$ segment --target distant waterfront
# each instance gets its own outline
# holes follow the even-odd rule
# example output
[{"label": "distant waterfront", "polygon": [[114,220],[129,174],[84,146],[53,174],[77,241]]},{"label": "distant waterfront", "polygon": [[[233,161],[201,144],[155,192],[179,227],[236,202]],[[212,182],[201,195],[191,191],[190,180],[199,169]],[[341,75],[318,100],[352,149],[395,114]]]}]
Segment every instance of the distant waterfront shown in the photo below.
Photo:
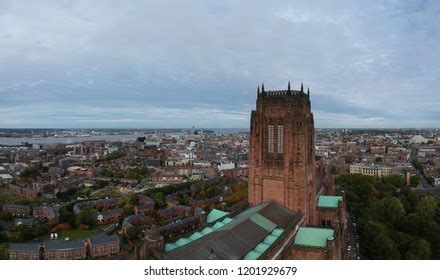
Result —
[{"label": "distant waterfront", "polygon": [[[146,135],[146,133],[135,133],[131,134],[105,134],[101,135],[79,136],[57,137],[49,136],[51,137],[0,137],[0,145],[16,146],[21,145],[25,142],[32,144],[42,144],[47,145],[76,143],[80,142],[91,141],[134,141],[137,137]],[[231,133],[248,132],[248,129],[228,128],[219,128],[215,129],[207,129],[215,132],[213,133]]]},{"label": "distant waterfront", "polygon": [[81,142],[88,141],[131,141],[137,139],[135,138],[141,135],[130,134],[132,135],[101,135],[85,137],[84,136],[70,137],[55,137],[37,138],[15,137],[0,137],[0,145],[20,145],[24,142],[27,142],[31,144],[44,144],[48,145],[53,144],[65,144]]}]

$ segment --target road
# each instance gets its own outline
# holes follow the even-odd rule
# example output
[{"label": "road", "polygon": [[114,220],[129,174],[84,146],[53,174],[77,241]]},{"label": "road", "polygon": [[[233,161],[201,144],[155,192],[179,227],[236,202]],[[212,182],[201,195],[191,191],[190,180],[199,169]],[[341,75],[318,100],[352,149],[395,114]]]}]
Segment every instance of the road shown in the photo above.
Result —
[{"label": "road", "polygon": [[348,244],[347,259],[350,260],[355,260],[360,259],[359,241],[359,237],[357,231],[357,229],[354,218],[350,215],[347,215],[347,232]]}]

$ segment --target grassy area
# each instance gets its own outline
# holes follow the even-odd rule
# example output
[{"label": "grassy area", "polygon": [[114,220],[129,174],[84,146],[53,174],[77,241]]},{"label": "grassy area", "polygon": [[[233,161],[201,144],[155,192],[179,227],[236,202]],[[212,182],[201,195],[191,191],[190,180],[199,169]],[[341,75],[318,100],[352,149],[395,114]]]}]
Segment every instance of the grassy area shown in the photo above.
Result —
[{"label": "grassy area", "polygon": [[2,187],[0,187],[0,204],[23,204],[28,205],[38,200],[30,198],[29,198],[16,194],[16,193],[6,189]]},{"label": "grassy area", "polygon": [[105,188],[98,190],[92,193],[89,197],[92,198],[113,197],[121,197],[122,195],[120,189],[119,191],[119,187],[105,187]]},{"label": "grassy area", "polygon": [[9,258],[8,254],[9,244],[10,243],[0,243],[0,260],[5,260]]},{"label": "grassy area", "polygon": [[[67,236],[71,240],[80,239],[94,236],[99,234],[103,232],[104,231],[100,228],[95,228],[91,229],[75,229],[67,230],[60,232],[58,232],[58,237],[60,240],[64,240]],[[43,238],[46,240],[50,240],[50,236],[45,237],[47,238]]]}]

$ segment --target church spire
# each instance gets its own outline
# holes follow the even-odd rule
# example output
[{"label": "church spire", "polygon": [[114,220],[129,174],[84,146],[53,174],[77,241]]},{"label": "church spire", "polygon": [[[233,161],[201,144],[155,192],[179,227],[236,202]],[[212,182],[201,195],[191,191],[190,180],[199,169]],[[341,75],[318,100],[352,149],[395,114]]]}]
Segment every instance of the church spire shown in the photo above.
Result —
[{"label": "church spire", "polygon": [[288,83],[288,91],[290,92],[291,89],[290,84],[290,80]]},{"label": "church spire", "polygon": [[301,92],[304,93],[303,84],[302,82],[301,85]]},{"label": "church spire", "polygon": [[260,87],[258,85],[257,90],[257,94],[260,94]]},{"label": "church spire", "polygon": [[263,94],[264,91],[264,83],[262,83],[262,89],[261,90]]},{"label": "church spire", "polygon": [[307,95],[310,95],[310,92],[308,87],[307,90]]}]

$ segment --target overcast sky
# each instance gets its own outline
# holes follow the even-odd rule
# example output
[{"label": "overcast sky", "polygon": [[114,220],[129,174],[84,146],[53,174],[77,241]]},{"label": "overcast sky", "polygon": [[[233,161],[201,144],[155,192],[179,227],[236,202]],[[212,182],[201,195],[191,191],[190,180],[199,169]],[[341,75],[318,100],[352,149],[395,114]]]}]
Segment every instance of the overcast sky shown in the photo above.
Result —
[{"label": "overcast sky", "polygon": [[249,126],[250,111],[255,107],[256,87],[264,81],[266,89],[285,89],[290,79],[293,88],[299,88],[301,82],[310,88],[316,127],[440,127],[440,1],[311,1],[205,0],[73,1],[62,0],[42,1],[0,0],[0,128],[21,127],[85,128],[96,127],[138,128],[177,127],[244,128]]}]

